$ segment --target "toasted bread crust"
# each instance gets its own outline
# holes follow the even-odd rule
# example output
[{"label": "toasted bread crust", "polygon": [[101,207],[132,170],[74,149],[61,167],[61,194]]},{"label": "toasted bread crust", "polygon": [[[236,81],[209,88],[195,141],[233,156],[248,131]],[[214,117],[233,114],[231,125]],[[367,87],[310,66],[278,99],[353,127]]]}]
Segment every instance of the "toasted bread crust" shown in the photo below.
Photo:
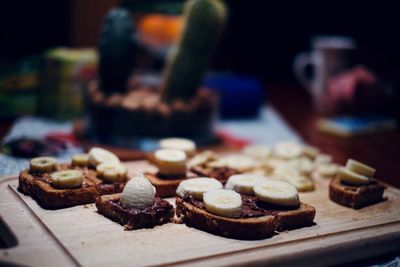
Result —
[{"label": "toasted bread crust", "polygon": [[276,221],[275,216],[267,216],[255,218],[243,218],[235,219],[218,216],[205,211],[185,201],[181,197],[176,197],[176,212],[183,222],[189,226],[214,234],[231,238],[254,240],[270,237],[274,234]]},{"label": "toasted bread crust", "polygon": [[99,196],[96,201],[96,206],[99,213],[108,218],[124,226],[128,230],[138,229],[143,228],[151,228],[157,225],[161,225],[167,223],[171,221],[174,215],[174,211],[173,206],[166,201],[158,197],[156,197],[154,205],[158,204],[158,206],[153,208],[151,206],[149,212],[144,212],[142,213],[138,212],[133,215],[131,214],[119,204],[113,203],[113,201],[119,201],[121,194],[115,194],[109,195]]},{"label": "toasted bread crust", "polygon": [[373,184],[362,186],[354,186],[343,184],[338,176],[331,180],[329,187],[329,196],[331,200],[337,203],[354,209],[358,209],[378,203],[384,201],[385,199],[383,196],[384,191],[387,187],[382,183],[377,180],[373,180]]},{"label": "toasted bread crust", "polygon": [[[96,177],[96,171],[84,169],[84,179],[82,187],[74,189],[59,189],[52,187],[48,179],[38,179],[27,170],[20,172],[18,190],[27,195],[31,195],[32,198],[35,199],[40,206],[46,209],[57,209],[92,203],[94,203],[99,195],[108,194],[121,193],[126,183],[105,183]],[[61,164],[57,166],[57,170],[64,170],[71,167],[67,164]]]}]

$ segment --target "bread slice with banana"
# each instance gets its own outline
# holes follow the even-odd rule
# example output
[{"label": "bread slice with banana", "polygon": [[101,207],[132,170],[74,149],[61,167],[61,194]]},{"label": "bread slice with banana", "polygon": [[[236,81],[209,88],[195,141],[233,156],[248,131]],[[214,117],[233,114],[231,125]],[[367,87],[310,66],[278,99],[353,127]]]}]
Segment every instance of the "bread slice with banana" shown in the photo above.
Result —
[{"label": "bread slice with banana", "polygon": [[385,184],[372,177],[375,173],[375,169],[367,165],[352,159],[349,159],[345,167],[340,167],[337,172],[337,174],[331,181],[329,187],[329,196],[331,200],[337,203],[354,209],[358,209],[382,202],[386,199],[384,196],[384,190],[387,188]]},{"label": "bread slice with banana", "polygon": [[70,164],[58,164],[56,159],[51,157],[39,157],[30,160],[30,168],[20,173],[18,190],[36,200],[41,207],[48,209],[57,209],[90,203],[94,203],[97,197],[101,195],[118,193],[122,191],[128,178],[126,167],[121,164],[116,156],[110,152],[101,148],[94,148],[87,154],[79,154],[72,157]]},{"label": "bread slice with banana", "polygon": [[151,228],[155,226],[170,222],[174,215],[174,207],[167,201],[162,199],[156,195],[156,191],[153,185],[141,174],[136,174],[126,185],[122,193],[118,194],[99,196],[96,201],[96,206],[100,214],[124,226],[125,230],[131,230],[143,228]]},{"label": "bread slice with banana", "polygon": [[[145,172],[145,177],[155,186],[157,193],[160,197],[171,197],[175,195],[175,192],[180,182],[188,178],[197,176],[189,171],[188,172],[187,163],[187,154],[184,150],[173,148],[163,148],[155,151],[153,155],[151,163],[157,167],[157,171],[153,172]],[[173,146],[177,140],[173,139]],[[166,144],[170,145],[168,142]]]},{"label": "bread slice with banana", "polygon": [[189,226],[214,234],[230,238],[251,240],[267,238],[279,232],[313,225],[316,210],[311,206],[300,201],[296,188],[290,184],[251,174],[242,174],[230,177],[224,190],[221,183],[215,179],[203,177],[184,181],[178,187],[176,199],[176,213],[180,221]]}]

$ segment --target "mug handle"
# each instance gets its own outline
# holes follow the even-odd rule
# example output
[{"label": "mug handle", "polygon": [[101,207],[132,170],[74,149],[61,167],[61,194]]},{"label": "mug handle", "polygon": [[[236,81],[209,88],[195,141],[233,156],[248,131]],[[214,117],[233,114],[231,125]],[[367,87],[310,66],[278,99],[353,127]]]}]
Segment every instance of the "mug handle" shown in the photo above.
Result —
[{"label": "mug handle", "polygon": [[296,77],[303,87],[310,91],[312,90],[312,80],[306,73],[306,67],[309,66],[313,67],[314,71],[315,71],[314,53],[310,52],[302,52],[296,56],[293,63],[293,70]]}]

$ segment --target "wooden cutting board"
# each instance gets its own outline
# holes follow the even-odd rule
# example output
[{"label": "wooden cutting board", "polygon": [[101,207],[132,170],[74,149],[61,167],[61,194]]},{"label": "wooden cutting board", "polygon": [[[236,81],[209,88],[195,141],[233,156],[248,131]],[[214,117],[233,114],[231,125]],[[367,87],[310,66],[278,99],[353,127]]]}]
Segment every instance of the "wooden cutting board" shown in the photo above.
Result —
[{"label": "wooden cutting board", "polygon": [[[255,241],[244,241],[225,238],[213,235],[182,225],[172,223],[149,229],[126,231],[121,226],[98,214],[93,204],[52,211],[42,209],[30,197],[23,195],[16,190],[18,182],[17,177],[0,177],[0,214],[2,219],[15,235],[19,245],[12,248],[0,249],[0,263],[11,263],[36,266],[146,266],[172,265],[205,266],[244,264],[277,266],[284,265],[308,266],[313,265],[328,265],[360,259],[394,251],[400,247],[400,190],[389,186],[385,193],[389,200],[357,211],[341,206],[330,201],[328,197],[328,179],[316,178],[316,191],[300,194],[301,200],[314,206],[317,211],[314,226],[281,233],[267,239]],[[150,168],[144,161],[126,163],[131,174]],[[0,234],[5,231],[2,225]]]}]

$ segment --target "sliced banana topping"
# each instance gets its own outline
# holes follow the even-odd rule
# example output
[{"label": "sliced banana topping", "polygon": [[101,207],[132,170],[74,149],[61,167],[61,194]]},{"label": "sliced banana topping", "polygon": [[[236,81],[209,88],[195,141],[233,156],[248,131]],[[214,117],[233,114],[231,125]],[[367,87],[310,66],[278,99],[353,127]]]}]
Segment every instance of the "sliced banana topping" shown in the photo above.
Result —
[{"label": "sliced banana topping", "polygon": [[208,150],[203,152],[202,152],[193,157],[188,163],[188,165],[189,167],[200,166],[207,163],[207,162],[212,161],[217,159],[217,155],[212,151]]},{"label": "sliced banana topping", "polygon": [[302,152],[302,148],[299,144],[292,142],[281,142],[277,144],[276,144],[274,148],[274,152],[276,156],[280,158],[287,159],[295,158],[300,156]]},{"label": "sliced banana topping", "polygon": [[369,179],[368,177],[354,172],[346,168],[342,167],[340,167],[338,171],[339,178],[343,181],[349,183],[349,184],[358,185],[368,184],[369,183]]},{"label": "sliced banana topping", "polygon": [[57,188],[67,189],[72,188],[77,188],[82,186],[83,180],[83,176],[82,171],[78,170],[64,170],[62,171],[58,171],[51,174],[52,185]]},{"label": "sliced banana topping", "polygon": [[30,160],[30,171],[35,172],[42,172],[42,173],[55,171],[57,166],[57,161],[55,158],[49,157],[37,157]]},{"label": "sliced banana topping", "polygon": [[120,200],[124,208],[133,208],[142,209],[147,207],[153,205],[155,197],[156,192],[154,187],[149,180],[144,177],[143,174],[138,174],[126,184],[122,193]]},{"label": "sliced banana topping", "polygon": [[318,148],[312,146],[306,145],[305,144],[302,148],[302,154],[312,159],[315,159],[318,155],[320,151]]},{"label": "sliced banana topping", "polygon": [[102,148],[97,147],[93,147],[89,152],[89,162],[92,166],[97,167],[99,164],[104,163],[119,163],[120,161],[118,157],[116,155],[109,151]]},{"label": "sliced banana topping", "polygon": [[186,163],[187,159],[186,154],[182,150],[172,149],[160,149],[155,152],[155,162],[160,174],[167,175],[182,175],[186,174],[187,168]]},{"label": "sliced banana topping", "polygon": [[369,177],[373,177],[373,174],[374,176],[376,170],[373,168],[369,166],[358,161],[352,159],[348,159],[347,163],[346,164],[346,168],[358,174],[363,175]]},{"label": "sliced banana topping", "polygon": [[231,155],[222,158],[225,162],[227,167],[229,167],[238,170],[242,172],[250,171],[252,169],[256,166],[256,164],[255,160],[250,157],[242,155]]},{"label": "sliced banana topping", "polygon": [[218,189],[220,190],[215,190],[204,193],[203,199],[205,206],[206,210],[211,213],[222,216],[232,218],[236,218],[240,217],[242,210],[242,202],[241,195],[234,191],[230,190],[222,189]]},{"label": "sliced banana topping", "polygon": [[267,180],[262,182],[258,183],[254,186],[254,191],[257,198],[262,201],[273,204],[287,206],[298,206],[300,202],[299,203],[299,198],[297,190],[294,186],[288,183],[280,181],[271,180]]},{"label": "sliced banana topping", "polygon": [[325,154],[320,154],[315,158],[314,163],[317,165],[325,163],[331,163],[332,161],[332,156]]},{"label": "sliced banana topping", "polygon": [[245,147],[243,151],[244,155],[257,159],[264,159],[268,158],[271,154],[271,148],[267,146],[263,145],[249,145]]},{"label": "sliced banana topping", "polygon": [[193,178],[182,181],[179,185],[176,192],[178,196],[183,197],[186,195],[191,195],[194,199],[201,200],[203,199],[203,194],[206,192],[213,190],[222,189],[223,187],[222,183],[217,180],[213,178],[204,177],[200,177],[198,178]]},{"label": "sliced banana topping", "polygon": [[331,177],[336,175],[338,171],[338,165],[333,163],[322,163],[324,164],[319,164],[316,168],[316,172],[322,176],[327,177]]},{"label": "sliced banana topping", "polygon": [[211,161],[207,162],[206,165],[207,168],[223,168],[228,166],[226,160],[222,158],[223,159],[218,159]]},{"label": "sliced banana topping", "polygon": [[188,156],[193,154],[195,152],[196,148],[196,144],[191,140],[183,138],[166,138],[159,141],[159,148],[162,149],[175,149],[184,151]]},{"label": "sliced banana topping", "polygon": [[102,163],[96,167],[97,174],[100,179],[111,182],[122,182],[126,180],[127,178],[127,172],[128,172],[126,167],[120,163]]},{"label": "sliced banana topping", "polygon": [[313,170],[314,166],[312,161],[309,158],[305,157],[301,157],[290,160],[288,163],[291,167],[297,170],[301,173],[306,174],[310,174]]},{"label": "sliced banana topping", "polygon": [[311,179],[304,176],[300,174],[300,175],[293,176],[287,177],[284,181],[291,184],[296,187],[297,190],[301,192],[305,192],[315,190],[314,183]]},{"label": "sliced banana topping", "polygon": [[241,193],[249,195],[254,195],[254,193],[253,188],[255,184],[269,178],[264,176],[253,174],[247,173],[245,174],[239,174],[230,176],[225,186],[226,189],[230,189],[235,191]]},{"label": "sliced banana topping", "polygon": [[77,154],[72,157],[72,164],[73,166],[77,166],[84,167],[89,165],[89,154]]}]

